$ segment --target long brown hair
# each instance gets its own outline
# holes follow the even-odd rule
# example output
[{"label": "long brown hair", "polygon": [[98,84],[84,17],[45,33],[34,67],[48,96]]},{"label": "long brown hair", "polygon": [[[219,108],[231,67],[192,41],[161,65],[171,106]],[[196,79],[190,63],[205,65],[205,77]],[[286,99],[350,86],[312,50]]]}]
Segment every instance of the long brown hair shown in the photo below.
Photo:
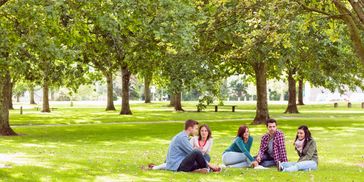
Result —
[{"label": "long brown hair", "polygon": [[208,135],[206,139],[207,140],[211,138],[212,138],[212,133],[210,129],[207,124],[204,124],[200,126],[198,132],[198,140],[201,141],[202,140],[201,131],[201,130],[204,126],[208,132]]},{"label": "long brown hair", "polygon": [[[300,125],[302,126],[298,127],[298,130],[303,130],[305,134],[304,142],[303,147],[304,149],[308,141],[312,139],[311,133],[306,125]],[[296,141],[297,141],[298,137],[298,135],[296,135],[296,139],[295,139],[294,144],[294,146]]]},{"label": "long brown hair", "polygon": [[239,128],[237,133],[237,137],[240,137],[243,141],[244,139],[244,134],[248,128],[246,125],[241,125]]}]

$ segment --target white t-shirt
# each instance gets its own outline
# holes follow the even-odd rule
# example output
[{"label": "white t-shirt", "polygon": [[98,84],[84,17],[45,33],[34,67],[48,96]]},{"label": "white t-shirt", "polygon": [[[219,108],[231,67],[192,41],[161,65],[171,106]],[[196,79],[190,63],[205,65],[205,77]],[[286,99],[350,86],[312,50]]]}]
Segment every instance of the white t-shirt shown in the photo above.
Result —
[{"label": "white t-shirt", "polygon": [[[211,152],[212,143],[213,145],[213,140],[214,139],[210,138],[206,141],[206,143],[203,147],[202,151],[200,151],[204,154],[209,154],[210,150]],[[198,149],[200,147],[198,139],[198,136],[195,136],[191,138],[190,141],[191,144],[194,149]]]}]

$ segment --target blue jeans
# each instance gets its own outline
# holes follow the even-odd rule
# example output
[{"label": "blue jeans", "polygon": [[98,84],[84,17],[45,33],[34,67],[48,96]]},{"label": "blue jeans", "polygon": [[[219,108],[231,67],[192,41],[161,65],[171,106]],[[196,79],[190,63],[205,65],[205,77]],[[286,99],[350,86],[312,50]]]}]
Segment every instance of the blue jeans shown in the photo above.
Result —
[{"label": "blue jeans", "polygon": [[317,168],[317,163],[315,161],[311,160],[307,161],[295,162],[285,162],[281,163],[282,169],[283,172],[287,172],[302,171],[316,170]]},{"label": "blue jeans", "polygon": [[[274,160],[274,158],[272,158],[269,154],[265,153],[264,153],[261,159],[261,162],[258,164],[264,167],[268,167],[275,166],[276,164]],[[255,160],[256,158],[258,156],[255,156]]]},{"label": "blue jeans", "polygon": [[227,166],[227,167],[238,168],[248,167],[252,164],[251,163],[248,159],[244,153],[236,152],[225,152],[222,157],[222,160],[223,164]]}]

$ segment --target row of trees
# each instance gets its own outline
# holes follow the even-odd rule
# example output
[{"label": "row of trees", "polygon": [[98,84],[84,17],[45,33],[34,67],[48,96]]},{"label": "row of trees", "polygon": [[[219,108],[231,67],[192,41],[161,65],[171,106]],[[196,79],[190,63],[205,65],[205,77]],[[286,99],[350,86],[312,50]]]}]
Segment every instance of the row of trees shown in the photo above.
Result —
[{"label": "row of trees", "polygon": [[190,1],[180,0],[122,1],[118,0],[102,1],[95,0],[81,1],[54,1],[0,0],[0,135],[15,135],[9,124],[9,102],[13,85],[20,80],[31,85],[40,85],[43,89],[43,112],[50,112],[48,97],[50,87],[66,86],[76,92],[79,85],[91,83],[104,78],[108,86],[108,100],[106,110],[115,110],[112,100],[113,75],[118,71],[122,76],[122,106],[120,114],[132,114],[129,104],[129,86],[132,73],[144,79],[145,84],[146,102],[150,101],[150,85],[152,81],[159,86],[167,89],[171,97],[171,103],[177,111],[183,111],[181,103],[181,92],[186,89],[194,89],[220,98],[222,79],[235,74],[244,74],[256,84],[257,94],[256,116],[253,123],[258,124],[264,123],[269,116],[267,97],[267,79],[287,77],[289,85],[289,101],[286,113],[297,113],[296,96],[296,81],[300,83],[300,90],[305,79],[316,86],[323,86],[332,90],[343,90],[363,85],[362,79],[364,75],[363,66],[359,60],[363,60],[361,33],[359,29],[363,25],[361,20],[362,8],[355,8],[358,2],[331,1],[306,3],[306,1],[266,0],[257,1],[225,0],[196,0]]},{"label": "row of trees", "polygon": [[[75,101],[106,100],[108,91],[107,86],[107,80],[105,79],[90,85],[82,85],[77,89],[77,93],[74,93],[70,90],[64,87],[56,88],[51,88],[49,92],[49,101]],[[245,75],[234,75],[224,80],[221,84],[219,92],[221,101],[251,101],[256,100],[255,85],[249,81]],[[139,78],[135,75],[132,75],[130,86],[130,100],[144,101],[146,103],[151,103],[152,100],[161,101],[169,100],[168,92],[164,88],[153,85],[150,87],[145,84],[145,78]],[[30,104],[37,104],[36,101],[41,103],[42,94],[40,93],[43,89],[39,86],[34,87],[34,86],[18,81],[12,90],[12,99],[9,99],[10,101],[9,109],[14,109],[12,106],[15,99],[17,103],[25,100]],[[268,80],[268,101],[281,101],[288,100],[288,85],[284,79],[279,80],[275,79],[273,80]],[[182,101],[195,101],[204,96],[204,94],[193,88],[194,89],[182,90]],[[112,84],[113,90],[113,99],[114,103],[120,98],[121,92],[121,76],[117,74],[113,75],[114,79]],[[298,100],[298,105],[304,105],[302,100]],[[298,95],[303,95],[304,90],[298,91]],[[149,92],[145,92],[145,88],[149,88]],[[208,95],[212,100],[215,96]],[[218,99],[216,95],[214,99]]]}]

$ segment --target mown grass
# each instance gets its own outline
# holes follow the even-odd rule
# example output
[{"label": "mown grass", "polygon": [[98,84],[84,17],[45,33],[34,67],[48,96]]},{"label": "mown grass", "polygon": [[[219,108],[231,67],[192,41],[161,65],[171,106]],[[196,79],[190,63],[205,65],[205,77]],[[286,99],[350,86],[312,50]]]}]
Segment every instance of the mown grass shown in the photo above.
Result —
[{"label": "mown grass", "polygon": [[184,173],[175,173],[167,171],[152,171],[142,170],[141,166],[151,163],[159,163],[164,161],[170,139],[183,128],[183,121],[190,118],[195,119],[210,126],[213,132],[214,144],[211,154],[213,163],[220,164],[222,152],[228,147],[235,134],[239,125],[246,124],[250,127],[251,134],[254,138],[252,153],[257,153],[260,137],[267,131],[264,126],[250,125],[255,113],[255,106],[251,104],[239,104],[236,113],[229,112],[231,108],[226,107],[225,111],[215,113],[211,106],[208,111],[199,113],[195,111],[194,103],[185,102],[184,106],[188,112],[173,112],[172,108],[166,107],[167,103],[142,104],[140,103],[132,104],[133,116],[120,116],[117,111],[113,112],[105,112],[103,107],[87,106],[81,105],[70,108],[65,105],[54,105],[58,108],[52,113],[44,114],[34,109],[25,109],[23,115],[19,115],[17,110],[11,111],[11,122],[16,132],[23,135],[15,137],[1,137],[0,150],[0,164],[5,163],[9,168],[0,169],[0,181],[244,181],[364,181],[364,160],[364,109],[360,108],[358,103],[351,108],[347,108],[342,105],[338,108],[333,108],[332,104],[300,106],[300,114],[288,115],[283,113],[286,105],[270,105],[270,112],[272,117],[278,120],[280,129],[285,133],[289,161],[297,161],[297,156],[292,145],[296,130],[299,125],[304,124],[309,126],[317,142],[319,155],[319,170],[308,172],[280,173],[273,169],[258,171],[251,169],[227,169],[219,174],[212,173],[207,175]]}]

